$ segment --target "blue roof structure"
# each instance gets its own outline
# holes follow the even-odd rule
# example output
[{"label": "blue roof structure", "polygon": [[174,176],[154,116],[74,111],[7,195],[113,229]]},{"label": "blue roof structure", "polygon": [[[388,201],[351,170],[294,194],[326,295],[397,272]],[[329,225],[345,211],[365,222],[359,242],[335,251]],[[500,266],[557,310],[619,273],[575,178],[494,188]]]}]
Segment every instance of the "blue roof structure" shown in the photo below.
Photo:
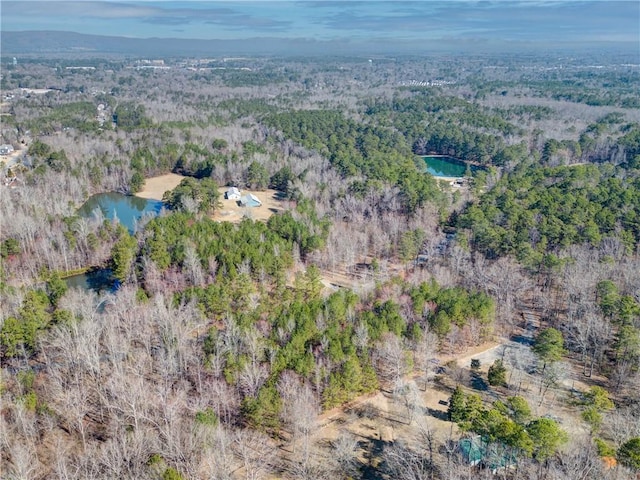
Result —
[{"label": "blue roof structure", "polygon": [[248,194],[241,197],[240,201],[243,206],[252,207],[258,207],[262,205],[262,203],[255,195],[251,194]]}]

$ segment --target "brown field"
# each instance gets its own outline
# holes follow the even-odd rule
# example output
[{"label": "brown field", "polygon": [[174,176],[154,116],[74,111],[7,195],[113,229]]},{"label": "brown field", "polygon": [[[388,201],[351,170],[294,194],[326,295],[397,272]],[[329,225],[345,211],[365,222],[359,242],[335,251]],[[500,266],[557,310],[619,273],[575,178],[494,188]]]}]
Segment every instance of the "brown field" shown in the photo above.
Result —
[{"label": "brown field", "polygon": [[280,199],[280,192],[272,189],[261,191],[242,190],[242,196],[251,193],[257,197],[263,204],[258,207],[243,207],[239,205],[239,201],[224,199],[224,189],[221,190],[220,202],[222,206],[218,209],[212,218],[216,221],[227,221],[233,223],[237,223],[246,217],[259,221],[266,221],[272,214],[284,211],[288,206],[288,201]]},{"label": "brown field", "polygon": [[135,195],[146,199],[161,200],[165,192],[172,190],[186,177],[172,173],[146,179],[143,189]]}]

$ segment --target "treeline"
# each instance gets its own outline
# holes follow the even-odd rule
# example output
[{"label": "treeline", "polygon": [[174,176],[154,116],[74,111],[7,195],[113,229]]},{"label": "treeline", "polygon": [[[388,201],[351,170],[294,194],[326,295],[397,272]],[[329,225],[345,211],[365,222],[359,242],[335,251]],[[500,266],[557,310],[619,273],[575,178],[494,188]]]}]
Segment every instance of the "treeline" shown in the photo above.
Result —
[{"label": "treeline", "polygon": [[[97,132],[100,127],[99,123],[96,118],[97,114],[97,105],[91,102],[85,101],[71,103],[50,105],[41,108],[41,115],[24,123],[22,126],[25,130],[31,130],[34,134],[47,135],[52,134],[65,128],[72,128],[84,133]],[[110,122],[108,122],[106,127],[110,128]]]},{"label": "treeline", "polygon": [[584,103],[591,106],[615,106],[625,108],[640,108],[640,101],[632,92],[633,86],[633,82],[637,82],[637,79],[625,78],[620,78],[619,86],[624,88],[620,88],[619,91],[605,91],[601,88],[586,87],[583,85],[574,86],[563,82],[551,82],[539,85],[537,88],[540,93],[557,100],[562,100],[579,103]]},{"label": "treeline", "polygon": [[408,96],[398,96],[389,101],[379,100],[369,100],[365,102],[366,114],[373,122],[392,126],[403,134],[408,144],[412,146],[414,153],[421,155],[432,153],[447,155],[487,165],[503,165],[514,157],[520,161],[527,153],[526,146],[523,151],[513,152],[513,147],[508,147],[504,140],[505,136],[523,136],[523,131],[488,109],[460,98],[445,96],[438,92],[415,90]]},{"label": "treeline", "polygon": [[457,227],[468,229],[473,247],[492,257],[514,255],[526,265],[538,265],[544,255],[574,244],[586,243],[595,246],[608,237],[619,237],[629,251],[633,251],[640,240],[640,176],[632,170],[623,170],[612,165],[582,165],[570,167],[543,168],[530,164],[521,166],[502,178],[494,188],[483,195],[478,203],[471,205],[453,222]]},{"label": "treeline", "polygon": [[[210,270],[212,264],[216,266],[212,274],[219,274],[219,282],[224,278],[232,282],[238,274],[238,270],[250,275],[256,280],[262,275],[283,278],[287,268],[291,266],[291,253],[295,239],[286,240],[266,224],[245,220],[237,226],[226,222],[220,223],[204,218],[197,220],[190,213],[175,213],[168,216],[153,219],[146,225],[144,242],[138,247],[137,243],[132,245],[135,250],[134,258],[141,254],[147,257],[162,272],[171,267],[202,272]],[[308,232],[308,227],[289,217],[302,236]],[[128,270],[121,276],[124,281],[133,270]],[[203,277],[194,284],[201,284],[207,280]],[[141,279],[144,285],[144,275]]]},{"label": "treeline", "polygon": [[[640,79],[637,72],[633,67],[623,68],[608,68],[604,65],[599,68],[594,66],[588,67],[581,65],[567,66],[551,68],[547,65],[541,65],[537,68],[528,68],[525,74],[513,75],[513,79],[509,80],[502,79],[490,80],[484,75],[473,78],[469,80],[476,97],[483,99],[490,94],[505,95],[511,92],[524,92],[533,97],[540,97],[585,104],[591,106],[611,106],[625,108],[638,108],[640,104],[636,93]],[[510,75],[500,72],[504,77]]]},{"label": "treeline", "polygon": [[[214,176],[226,178],[226,183],[244,185],[261,190],[271,186],[287,192],[288,182],[295,178],[289,169],[280,169],[278,175],[271,176],[264,164],[254,160],[255,154],[268,155],[266,147],[251,140],[244,141],[236,148],[231,149],[225,139],[214,139],[208,146],[190,141],[182,143],[175,142],[166,126],[162,125],[158,129],[159,133],[167,136],[167,140],[159,145],[151,147],[147,144],[135,149],[130,157],[130,166],[133,172],[130,183],[131,191],[135,193],[142,188],[145,177],[151,176],[170,171],[182,175],[199,179],[206,179]],[[240,170],[241,174],[234,177],[227,174],[230,169],[235,171]],[[279,176],[288,175],[287,179],[283,181]]]},{"label": "treeline", "polygon": [[411,151],[401,135],[387,128],[359,123],[345,117],[340,112],[325,110],[295,111],[269,115],[262,120],[266,125],[279,131],[287,138],[299,143],[310,150],[314,150],[327,157],[333,166],[346,178],[357,176],[363,177],[366,182],[355,182],[351,184],[352,191],[360,195],[365,195],[368,190],[373,189],[382,182],[397,186],[401,191],[406,209],[410,212],[430,201],[441,201],[442,196],[434,180],[422,172],[412,157]]},{"label": "treeline", "polygon": [[286,83],[295,80],[296,75],[291,71],[288,76],[283,72],[267,70],[251,71],[247,68],[233,70],[221,70],[212,72],[212,77],[219,77],[222,82],[227,86],[232,87],[241,87],[264,86],[275,84]]}]

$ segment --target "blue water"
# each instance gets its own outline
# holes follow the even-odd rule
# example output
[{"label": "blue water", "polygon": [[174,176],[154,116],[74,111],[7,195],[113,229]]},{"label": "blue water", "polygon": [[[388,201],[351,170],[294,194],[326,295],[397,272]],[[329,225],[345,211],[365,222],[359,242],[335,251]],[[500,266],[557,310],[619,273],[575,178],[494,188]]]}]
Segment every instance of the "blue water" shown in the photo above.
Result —
[{"label": "blue water", "polygon": [[87,291],[88,290],[92,290],[98,293],[107,292],[112,292],[118,289],[120,283],[114,278],[110,269],[95,269],[82,274],[75,275],[64,278],[64,280],[68,288],[76,288]]},{"label": "blue water", "polygon": [[[454,158],[445,156],[424,156],[423,159],[426,165],[426,171],[435,177],[464,177],[467,171],[467,164]],[[471,172],[477,171],[477,167],[471,165]]]},{"label": "blue water", "polygon": [[78,211],[79,215],[86,218],[90,218],[98,207],[106,219],[112,220],[116,218],[120,223],[128,229],[130,233],[135,233],[137,223],[142,217],[147,215],[152,217],[158,215],[164,205],[161,201],[145,199],[133,196],[129,196],[118,193],[113,192],[94,195],[83,204]]},{"label": "blue water", "polygon": [[[105,218],[109,220],[117,219],[119,223],[126,227],[131,234],[135,233],[139,221],[144,217],[153,217],[159,214],[164,205],[161,201],[145,199],[133,196],[129,196],[118,193],[113,192],[94,195],[81,206],[77,214],[88,219],[95,215],[96,209],[100,210]],[[79,288],[83,290],[92,290],[98,292],[111,292],[119,288],[119,283],[113,276],[110,269],[94,269],[82,274],[74,275],[63,279],[69,288]]]}]

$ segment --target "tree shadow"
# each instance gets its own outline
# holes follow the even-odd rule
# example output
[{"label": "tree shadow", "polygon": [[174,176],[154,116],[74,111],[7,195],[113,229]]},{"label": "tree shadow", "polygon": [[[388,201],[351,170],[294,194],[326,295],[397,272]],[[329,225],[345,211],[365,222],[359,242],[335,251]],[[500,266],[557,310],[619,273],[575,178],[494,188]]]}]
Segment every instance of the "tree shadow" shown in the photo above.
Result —
[{"label": "tree shadow", "polygon": [[440,420],[445,421],[449,421],[448,413],[449,412],[440,410],[429,408],[428,407],[425,409],[427,414]]},{"label": "tree shadow", "polygon": [[285,192],[277,191],[277,192],[273,194],[273,198],[277,200],[285,200],[287,199],[287,195]]},{"label": "tree shadow", "polygon": [[471,381],[470,383],[472,388],[479,391],[486,391],[490,388],[489,387],[487,383],[479,374],[475,372],[471,374]]},{"label": "tree shadow", "polygon": [[369,403],[365,403],[347,411],[352,412],[356,414],[359,418],[365,418],[371,420],[375,419],[379,417],[381,413],[378,407]]},{"label": "tree shadow", "polygon": [[384,468],[374,460],[380,459],[384,450],[385,446],[390,444],[390,442],[375,438],[370,438],[370,447],[366,454],[367,463],[361,467],[360,471],[362,480],[382,480],[387,478],[384,474]]},{"label": "tree shadow", "polygon": [[529,346],[533,345],[534,341],[533,338],[522,335],[511,335],[510,340],[514,342],[522,345]]}]

